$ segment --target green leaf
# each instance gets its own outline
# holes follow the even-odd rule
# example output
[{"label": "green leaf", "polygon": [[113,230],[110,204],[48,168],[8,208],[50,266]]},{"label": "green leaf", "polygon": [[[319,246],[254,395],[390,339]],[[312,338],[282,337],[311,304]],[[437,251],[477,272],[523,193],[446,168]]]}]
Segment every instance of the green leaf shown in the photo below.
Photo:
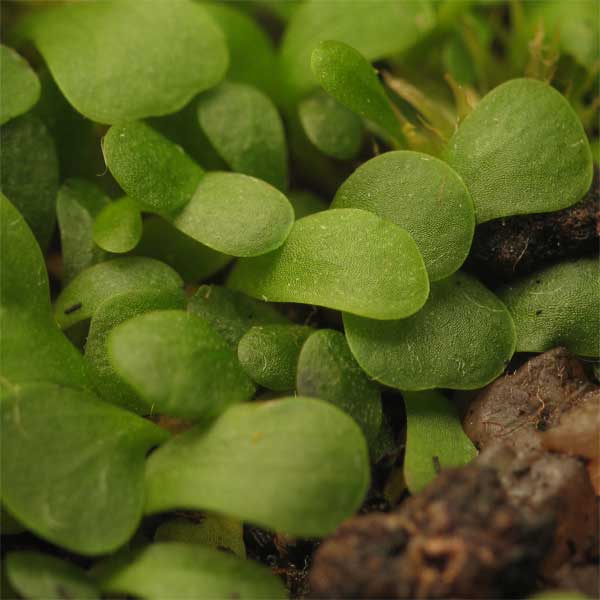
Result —
[{"label": "green leaf", "polygon": [[501,374],[513,354],[515,347],[515,330],[510,314],[504,305],[497,297],[474,278],[458,271],[449,278],[432,284],[430,296],[424,307],[412,317],[396,321],[381,322],[345,314],[344,323],[348,343],[358,363],[374,379],[386,385],[403,390],[417,391],[435,388],[476,389],[485,385]]},{"label": "green leaf", "polygon": [[107,340],[109,358],[114,369],[126,382],[134,388],[145,402],[150,412],[192,419],[212,418],[227,409],[230,405],[250,399],[255,391],[254,386],[240,366],[235,355],[224,340],[205,320],[184,311],[173,310],[153,312],[136,317],[114,328]]},{"label": "green leaf", "polygon": [[241,293],[216,285],[203,285],[189,301],[188,310],[208,322],[225,340],[236,352],[239,341],[250,328],[257,325],[284,324],[289,323],[287,319],[273,307],[266,303],[247,296]]},{"label": "green leaf", "polygon": [[56,197],[58,186],[58,162],[54,144],[46,128],[39,119],[31,115],[24,115],[3,126],[1,131],[2,139],[2,168],[0,172],[0,190],[15,206],[21,213],[32,230],[42,248],[46,248],[53,232],[56,217],[55,213]]},{"label": "green leaf", "polygon": [[549,85],[533,79],[515,79],[502,84],[490,92],[463,121],[449,143],[447,160],[463,179],[472,196],[478,223],[513,215],[555,211],[570,206],[580,200],[590,187],[593,171],[591,152],[582,124],[566,99]]},{"label": "green leaf", "polygon": [[223,77],[229,61],[223,36],[200,5],[186,1],[169,4],[156,3],[151,9],[133,0],[114,0],[103,2],[69,4],[42,11],[35,11],[23,27],[23,34],[34,42],[46,61],[63,94],[76,109],[91,120],[109,124],[171,113],[183,107],[194,95],[217,84]]},{"label": "green leaf", "polygon": [[312,334],[301,349],[297,367],[297,390],[300,395],[318,398],[332,403],[352,417],[358,423],[372,448],[382,426],[382,407],[379,389],[366,375],[358,365],[353,357],[343,334],[335,330],[322,329]]},{"label": "green leaf", "polygon": [[429,32],[435,24],[435,15],[429,0],[419,0],[415,2],[391,2],[384,0],[373,0],[369,2],[324,2],[312,0],[302,4],[294,14],[285,32],[281,47],[280,70],[283,85],[287,87],[290,95],[297,99],[311,90],[315,83],[310,67],[310,55],[318,43],[325,40],[339,40],[357,49],[369,62],[394,55],[412,46]]},{"label": "green leaf", "polygon": [[266,32],[251,18],[227,3],[205,3],[204,7],[222,31],[227,43],[230,58],[227,76],[229,80],[256,86],[264,92],[271,95],[277,86],[276,59],[273,44]]},{"label": "green leaf", "polygon": [[191,200],[174,218],[173,223],[182,232],[217,251],[234,256],[255,256],[269,252],[279,247],[285,240],[292,226],[294,218],[293,209],[286,197],[279,191],[261,180],[243,174],[215,172],[206,174]]},{"label": "green leaf", "polygon": [[315,331],[311,327],[290,324],[288,325],[272,325],[254,326],[242,337],[239,343],[237,353],[241,366],[254,381],[265,388],[276,391],[289,391],[295,389],[297,363],[301,348],[305,341]]},{"label": "green leaf", "polygon": [[79,554],[93,555],[112,551],[124,544],[133,534],[141,518],[143,499],[144,458],[148,450],[166,439],[167,433],[149,422],[120,409],[99,401],[90,393],[50,384],[27,384],[20,387],[0,402],[3,436],[0,462],[2,473],[2,502],[25,526],[44,539]]},{"label": "green leaf", "polygon": [[41,251],[31,231],[20,214],[4,196],[0,193],[0,329],[2,333],[2,343],[0,347],[0,387],[10,388],[17,384],[34,380],[44,380],[74,386],[84,385],[86,381],[83,362],[77,351],[57,328],[52,318],[48,279]]},{"label": "green leaf", "polygon": [[393,110],[392,105],[372,66],[357,50],[343,42],[328,40],[320,43],[311,54],[311,67],[319,84],[333,97],[352,111],[378,125],[392,137],[398,143],[402,143],[404,137],[399,120]]},{"label": "green leaf", "polygon": [[195,600],[199,598],[235,598],[240,600],[259,599],[272,600],[286,597],[282,582],[264,566],[215,550],[192,544],[170,543],[155,543],[135,553],[129,553],[104,570],[100,576],[100,585],[103,591],[110,596],[114,594],[139,597],[149,600],[163,600],[167,598]]},{"label": "green leaf", "polygon": [[201,281],[210,277],[221,270],[232,260],[231,256],[219,253],[177,230],[173,225],[159,217],[152,216],[144,220],[142,238],[134,250],[134,254],[159,260],[171,266],[182,278],[187,283],[193,283]]},{"label": "green leaf", "polygon": [[115,296],[131,292],[145,291],[176,290],[182,287],[181,278],[168,266],[153,259],[138,257],[123,257],[97,264],[80,273],[61,293],[55,302],[54,311],[56,320],[63,330],[79,322],[91,318],[103,302]]},{"label": "green leaf", "polygon": [[4,45],[0,45],[0,125],[28,111],[38,101],[41,91],[39,79],[27,62],[14,50]]},{"label": "green leaf", "polygon": [[107,167],[128,196],[137,202],[141,209],[161,213],[169,213],[189,202],[202,178],[204,172],[181,148],[141,121],[112,126],[104,138],[102,147]]},{"label": "green leaf", "polygon": [[463,181],[449,166],[436,158],[418,152],[399,151],[384,153],[363,164],[338,188],[332,208],[358,208],[370,211],[406,229],[415,240],[424,260],[431,281],[442,279],[450,275],[460,267],[468,255],[474,233],[475,219],[473,203]]},{"label": "green leaf", "polygon": [[85,359],[88,375],[97,394],[104,400],[143,414],[149,412],[147,404],[141,400],[138,395],[115,371],[109,359],[106,342],[109,334],[115,326],[135,316],[154,310],[181,309],[185,307],[185,292],[179,288],[160,291],[148,290],[140,292],[129,292],[109,298],[98,307],[91,321],[85,347]]},{"label": "green leaf", "polygon": [[336,209],[314,214],[297,221],[284,245],[274,252],[255,258],[239,260],[230,276],[229,285],[233,288],[266,301],[307,303],[350,312],[375,319],[389,319],[405,317],[417,311],[425,302],[429,289],[427,276],[422,258],[415,243],[405,230],[366,211],[355,209]]},{"label": "green leaf", "polygon": [[175,542],[192,543],[220,550],[224,550],[243,558],[247,556],[243,536],[243,524],[236,520],[214,514],[193,513],[189,518],[175,518],[163,523],[157,528],[154,538],[155,542]]},{"label": "green leaf", "polygon": [[288,198],[294,209],[296,221],[297,220],[304,217],[327,209],[328,207],[326,203],[320,198],[310,192],[302,190],[293,190],[288,193]]},{"label": "green leaf", "polygon": [[513,317],[517,333],[517,352],[543,352],[557,346],[565,346],[572,352],[579,355],[596,357],[600,356],[600,273],[599,264],[596,257],[554,265],[506,287],[500,292],[500,296],[507,305]]},{"label": "green leaf", "polygon": [[412,494],[416,494],[435,478],[441,468],[464,466],[477,456],[477,451],[471,441],[463,431],[461,421],[454,405],[436,390],[425,392],[403,392],[407,419],[407,435],[404,462],[404,476],[408,489]]},{"label": "green leaf", "polygon": [[329,534],[360,506],[369,484],[369,459],[364,437],[352,419],[328,403],[308,398],[294,397],[269,402],[241,404],[231,408],[208,427],[198,426],[178,436],[151,455],[147,468],[147,513],[154,513],[179,508],[210,510],[295,536],[311,537]]},{"label": "green leaf", "polygon": [[200,96],[197,105],[197,114],[199,123],[213,147],[233,171],[253,176],[263,180],[282,190],[287,187],[287,152],[285,136],[282,122],[277,110],[269,98],[255,87],[239,83],[225,82],[216,88]]},{"label": "green leaf", "polygon": [[86,573],[73,564],[53,556],[32,551],[19,551],[6,554],[6,573],[11,585],[19,592],[20,597],[30,600],[45,600],[57,598],[75,598],[79,600],[95,600],[101,597],[91,580]]},{"label": "green leaf", "polygon": [[312,144],[327,156],[341,160],[348,160],[356,157],[361,147],[363,126],[361,119],[331,96],[319,90],[303,100],[298,107],[299,117],[305,132]]},{"label": "green leaf", "polygon": [[63,285],[67,284],[78,274],[85,269],[107,259],[108,254],[94,243],[92,231],[94,220],[104,207],[109,204],[109,199],[94,185],[84,180],[78,179],[72,179],[65,182],[58,192],[57,199],[57,214],[60,233],[63,265]]},{"label": "green leaf", "polygon": [[95,219],[93,226],[93,239],[100,248],[113,253],[125,253],[135,248],[141,238],[142,232],[142,217],[137,203],[129,197],[124,197],[105,206]]},{"label": "green leaf", "polygon": [[13,516],[8,513],[4,507],[0,506],[0,533],[2,536],[7,535],[14,535],[22,533],[26,530]]}]

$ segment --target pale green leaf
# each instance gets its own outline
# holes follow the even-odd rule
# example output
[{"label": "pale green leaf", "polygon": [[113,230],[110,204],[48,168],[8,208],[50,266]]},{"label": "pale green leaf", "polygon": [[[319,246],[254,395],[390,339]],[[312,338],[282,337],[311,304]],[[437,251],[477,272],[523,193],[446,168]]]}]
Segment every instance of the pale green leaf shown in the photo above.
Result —
[{"label": "pale green leaf", "polygon": [[250,399],[255,391],[254,386],[242,369],[234,353],[221,336],[205,320],[185,311],[172,310],[150,312],[127,321],[114,328],[110,334],[107,342],[109,359],[116,372],[135,389],[148,408],[148,412],[193,419],[211,418],[226,410],[230,405]]},{"label": "pale green leaf", "polygon": [[471,245],[475,224],[475,214],[472,200],[462,180],[448,165],[436,158],[418,152],[399,151],[383,153],[361,165],[338,189],[332,208],[358,208],[371,211],[407,230],[415,240],[424,260],[431,281],[442,279],[450,275],[458,269],[467,257]]},{"label": "pale green leaf", "polygon": [[292,226],[294,218],[293,209],[286,197],[279,191],[265,182],[250,176],[234,173],[214,172],[205,175],[189,203],[180,210],[173,220],[174,225],[184,233],[211,248],[220,252],[234,256],[255,256],[269,252],[279,247],[285,240]]},{"label": "pale green leaf", "polygon": [[543,352],[557,346],[566,346],[572,353],[594,357],[600,356],[600,266],[596,257],[557,264],[507,286],[500,292],[500,296],[507,305],[513,317],[517,333],[517,352]]},{"label": "pale green leaf", "polygon": [[348,343],[358,363],[374,379],[386,385],[403,390],[417,391],[435,388],[474,389],[484,386],[503,372],[515,349],[515,330],[510,314],[504,304],[491,292],[471,276],[458,272],[444,280],[433,283],[428,301],[418,313],[406,319],[394,321],[377,321],[344,314],[344,324]]},{"label": "pale green leaf", "polygon": [[196,94],[217,84],[224,76],[228,63],[228,54],[223,35],[200,5],[186,0],[172,3],[141,4],[135,0],[109,0],[101,2],[84,2],[63,5],[42,11],[35,11],[23,27],[22,34],[32,39],[47,63],[63,94],[78,111],[93,121],[110,124],[171,113],[181,108]]},{"label": "pale green leaf", "polygon": [[152,454],[148,461],[147,476],[147,513],[155,513],[180,508],[211,510],[288,534],[305,537],[321,536],[330,533],[360,506],[369,484],[369,460],[364,436],[352,419],[329,403],[301,397],[294,397],[269,402],[240,404],[231,408],[209,426],[198,426],[178,436]]},{"label": "pale green leaf", "polygon": [[238,346],[237,353],[241,366],[254,381],[263,387],[276,391],[290,391],[295,388],[297,363],[301,348],[306,340],[314,331],[311,327],[292,324],[287,325],[265,325],[252,327],[241,339]]},{"label": "pale green leaf", "polygon": [[100,587],[109,597],[115,594],[138,597],[147,600],[164,600],[169,597],[181,600],[197,600],[201,598],[233,598],[241,600],[259,599],[274,600],[287,597],[282,583],[267,567],[212,549],[193,544],[169,543],[155,543],[137,552],[122,556],[112,565],[100,572]]},{"label": "pale green leaf", "polygon": [[590,187],[593,171],[591,151],[582,124],[567,100],[556,90],[543,82],[531,79],[516,79],[504,83],[488,93],[469,115],[464,119],[449,143],[447,158],[450,164],[463,179],[472,196],[478,222],[514,215],[555,211],[572,205],[580,200]]},{"label": "pale green leaf", "polygon": [[317,213],[297,221],[284,245],[274,252],[255,258],[241,260],[235,265],[228,284],[233,288],[266,301],[307,303],[342,310],[375,319],[388,319],[405,317],[417,311],[424,303],[428,294],[429,285],[423,261],[415,243],[407,232],[394,224],[366,211],[355,209],[336,209]]},{"label": "pale green leaf", "polygon": [[250,85],[230,82],[225,82],[216,88],[200,96],[197,105],[197,112],[199,124],[214,148],[232,170],[261,179],[282,190],[287,187],[287,152],[285,136],[282,122],[277,110],[269,98],[262,92]]},{"label": "pale green leaf", "polygon": [[13,118],[27,112],[39,99],[41,90],[40,81],[25,59],[12,49],[4,45],[0,45],[0,126]]},{"label": "pale green leaf", "polygon": [[142,234],[142,217],[137,203],[127,196],[105,206],[97,216],[93,225],[93,239],[100,248],[113,253],[123,253],[131,251],[138,244]]},{"label": "pale green leaf", "polygon": [[90,393],[50,384],[25,384],[0,402],[3,438],[0,461],[2,474],[2,502],[26,527],[50,542],[80,554],[100,554],[112,551],[124,544],[133,534],[141,518],[143,503],[144,457],[150,448],[162,442],[169,435],[151,423],[120,409],[99,401]]},{"label": "pale green leaf", "polygon": [[476,457],[477,452],[473,444],[464,432],[456,407],[439,392],[434,391],[403,393],[407,418],[407,432],[404,462],[404,476],[408,489],[412,494],[416,494],[435,478],[440,469],[463,466]]}]

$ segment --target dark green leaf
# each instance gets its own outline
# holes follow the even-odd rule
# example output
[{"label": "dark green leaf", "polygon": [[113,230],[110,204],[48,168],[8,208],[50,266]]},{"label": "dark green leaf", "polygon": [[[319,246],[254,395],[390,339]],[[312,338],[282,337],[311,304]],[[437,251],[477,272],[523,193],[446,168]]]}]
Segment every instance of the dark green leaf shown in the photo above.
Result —
[{"label": "dark green leaf", "polygon": [[198,426],[174,438],[150,456],[147,472],[147,512],[154,513],[179,508],[211,510],[292,535],[307,537],[322,536],[331,532],[360,506],[369,484],[369,459],[364,437],[352,419],[329,403],[307,398],[295,397],[260,403],[244,403],[231,408],[209,426]]},{"label": "dark green leaf", "polygon": [[566,99],[550,85],[531,79],[515,79],[502,84],[490,92],[463,121],[449,143],[447,160],[463,179],[472,196],[478,223],[512,215],[555,211],[570,206],[580,200],[590,187],[593,170],[590,147],[581,122]]},{"label": "dark green leaf", "polygon": [[233,171],[253,176],[263,180],[282,190],[287,187],[287,150],[282,121],[277,110],[269,98],[257,89],[246,84],[226,82],[215,89],[201,95],[198,100],[197,109],[198,121],[214,148]]},{"label": "dark green leaf", "polygon": [[417,493],[436,477],[440,469],[465,465],[477,456],[477,452],[473,444],[463,431],[461,422],[455,406],[436,390],[425,392],[403,392],[407,419],[407,434],[404,464],[404,476],[408,489],[413,494]]},{"label": "dark green leaf", "polygon": [[25,60],[15,50],[0,44],[0,126],[11,119],[28,111],[39,100],[41,88],[38,77]]},{"label": "dark green leaf", "polygon": [[2,192],[19,210],[34,233],[41,247],[45,249],[49,242],[54,228],[56,216],[55,211],[58,182],[58,162],[54,144],[46,128],[39,119],[31,115],[25,115],[13,120],[2,127],[2,168],[0,174],[0,187]]},{"label": "dark green leaf", "polygon": [[433,157],[418,152],[398,151],[384,153],[364,163],[338,189],[332,207],[337,208],[358,208],[371,211],[407,230],[416,242],[425,262],[430,280],[435,281],[449,276],[459,268],[467,257],[471,244],[475,223],[475,214],[472,200],[462,180],[448,165]]},{"label": "dark green leaf", "polygon": [[93,226],[93,237],[95,242],[100,248],[113,253],[125,253],[133,249],[138,243],[142,234],[142,220],[140,211],[137,203],[127,196],[105,206],[95,219]]},{"label": "dark green leaf", "polygon": [[240,363],[245,371],[255,382],[264,387],[276,391],[289,391],[295,389],[297,363],[301,348],[305,341],[314,331],[311,327],[290,324],[288,325],[265,325],[252,327],[240,340],[237,353]]},{"label": "dark green leaf", "polygon": [[472,389],[482,387],[501,374],[513,354],[515,347],[515,330],[510,314],[502,302],[491,292],[471,276],[458,272],[448,278],[432,284],[430,296],[424,307],[416,314],[406,319],[386,322],[360,318],[349,314],[343,316],[348,343],[357,361],[366,372],[377,381],[398,389],[415,391],[435,388]]},{"label": "dark green leaf", "polygon": [[145,402],[149,412],[193,419],[211,418],[219,414],[231,405],[251,398],[256,389],[239,364],[235,355],[221,336],[204,320],[188,312],[172,310],[153,312],[136,317],[114,328],[107,340],[109,359],[116,372],[137,391],[141,399]]},{"label": "dark green leaf", "polygon": [[50,384],[25,384],[0,402],[3,435],[1,460],[2,474],[2,502],[26,527],[45,539],[80,554],[100,554],[116,550],[133,535],[142,514],[144,461],[147,450],[165,440],[168,434],[149,422],[120,409],[99,401],[90,393]]},{"label": "dark green leaf", "polygon": [[67,4],[42,11],[35,11],[23,28],[23,34],[32,39],[42,54],[64,95],[76,109],[91,120],[109,124],[171,113],[183,107],[194,95],[217,84],[225,74],[228,62],[228,54],[223,36],[199,4],[183,1],[172,4],[156,3],[150,8],[134,0],[112,0],[101,2]]},{"label": "dark green leaf", "polygon": [[310,192],[299,190],[293,190],[288,193],[288,198],[294,209],[296,221],[297,220],[304,217],[327,209],[328,207],[324,201]]},{"label": "dark green leaf", "polygon": [[247,294],[267,301],[313,304],[350,312],[375,319],[388,319],[405,317],[417,311],[426,302],[429,286],[423,260],[413,240],[405,230],[366,211],[355,209],[339,209],[320,212],[297,221],[284,245],[274,252],[255,258],[239,260],[233,270],[229,282],[230,286]]}]

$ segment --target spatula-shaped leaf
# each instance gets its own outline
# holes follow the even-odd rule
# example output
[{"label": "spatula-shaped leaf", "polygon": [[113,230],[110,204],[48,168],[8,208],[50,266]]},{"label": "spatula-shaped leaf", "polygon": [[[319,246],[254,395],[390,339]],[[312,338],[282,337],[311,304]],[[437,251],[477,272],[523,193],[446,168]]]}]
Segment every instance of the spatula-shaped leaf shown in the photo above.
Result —
[{"label": "spatula-shaped leaf", "polygon": [[455,406],[440,393],[436,391],[403,392],[407,419],[407,434],[404,464],[404,476],[408,489],[413,494],[417,493],[433,479],[442,468],[462,466],[475,458],[477,452],[473,444],[463,431],[460,419]]},{"label": "spatula-shaped leaf", "polygon": [[323,329],[312,334],[305,343],[300,353],[297,369],[297,390],[300,395],[318,398],[331,402],[354,418],[361,428],[370,446],[373,445],[382,425],[382,408],[379,388],[369,379],[356,362],[342,333],[333,330]]},{"label": "spatula-shaped leaf", "polygon": [[170,223],[159,217],[152,216],[144,220],[142,238],[133,253],[140,256],[144,256],[157,259],[171,266],[182,278],[186,283],[199,282],[211,276],[219,271],[231,261],[232,257],[215,251],[193,239],[178,230]]},{"label": "spatula-shaped leaf", "polygon": [[76,598],[80,600],[95,600],[100,598],[100,594],[89,576],[75,565],[59,558],[53,556],[32,551],[9,552],[6,557],[6,574],[11,584],[19,593],[22,598],[29,600],[45,600],[55,598]]},{"label": "spatula-shaped leaf", "polygon": [[58,187],[58,160],[53,142],[46,128],[39,119],[31,115],[25,115],[11,121],[2,127],[2,168],[0,172],[0,187],[2,192],[17,208],[33,231],[41,247],[45,249],[49,242],[52,234],[56,218],[55,212],[56,194]]},{"label": "spatula-shaped leaf", "polygon": [[35,11],[23,28],[23,34],[32,39],[45,59],[58,85],[69,102],[80,112],[91,120],[109,124],[171,113],[183,107],[194,95],[217,84],[223,78],[228,62],[228,54],[222,34],[199,4],[186,1],[169,4],[157,3],[150,8],[133,0],[112,0],[104,2],[67,4],[44,11]]},{"label": "spatula-shaped leaf", "polygon": [[228,551],[242,558],[246,558],[246,551],[243,537],[244,533],[244,527],[240,521],[216,514],[194,512],[188,518],[178,517],[162,523],[156,530],[154,538],[155,542],[178,542],[199,544],[205,547]]},{"label": "spatula-shaped leaf", "polygon": [[236,173],[215,172],[206,174],[197,188],[191,200],[174,218],[173,222],[176,227],[189,236],[220,252],[234,256],[255,256],[269,252],[279,247],[285,240],[292,226],[294,219],[294,211],[286,197],[278,190],[266,183],[253,177]]},{"label": "spatula-shaped leaf", "polygon": [[189,311],[207,321],[227,342],[236,351],[241,338],[250,328],[256,325],[289,324],[288,320],[274,308],[266,303],[247,296],[241,293],[216,285],[204,285],[199,288],[197,292],[190,300],[188,306]]},{"label": "spatula-shaped leaf", "polygon": [[334,98],[320,90],[318,90],[298,104],[299,117],[307,137],[321,152],[336,159],[345,160],[354,158],[360,149],[363,128],[361,120],[356,114],[341,104]]},{"label": "spatula-shaped leaf", "polygon": [[594,357],[600,356],[600,267],[597,259],[588,258],[572,262],[561,263],[547,268],[527,278],[508,286],[500,292],[500,296],[507,305],[513,317],[517,333],[517,351],[528,352],[543,352],[557,346],[565,346],[574,353]]},{"label": "spatula-shaped leaf", "polygon": [[225,82],[216,88],[200,96],[197,105],[197,113],[199,123],[213,147],[233,171],[253,176],[263,180],[282,190],[287,187],[287,150],[283,125],[277,109],[266,95],[254,87],[246,84]]},{"label": "spatula-shaped leaf", "polygon": [[142,234],[142,220],[140,211],[136,202],[127,196],[107,205],[97,216],[93,225],[93,237],[95,242],[100,248],[113,253],[125,253],[133,249],[138,243]]},{"label": "spatula-shaped leaf", "polygon": [[380,322],[344,314],[344,325],[349,346],[358,363],[375,380],[398,389],[414,391],[439,387],[455,389],[475,389],[481,387],[501,374],[515,349],[515,330],[510,314],[501,301],[473,277],[458,272],[448,278],[432,284],[430,296],[424,307],[412,317],[396,321]]},{"label": "spatula-shaped leaf", "polygon": [[463,121],[449,143],[447,160],[463,179],[472,196],[478,223],[512,215],[554,211],[570,206],[580,200],[591,184],[593,168],[590,147],[582,125],[568,101],[557,91],[545,83],[530,79],[515,79],[502,84],[490,92]]},{"label": "spatula-shaped leaf", "polygon": [[50,384],[27,384],[20,387],[0,403],[3,436],[0,462],[2,469],[2,502],[28,528],[44,539],[80,554],[99,554],[115,550],[129,539],[136,529],[142,513],[144,460],[147,450],[165,440],[167,433],[149,422],[118,408],[99,401],[90,393]]},{"label": "spatula-shaped leaf", "polygon": [[67,284],[80,272],[96,263],[101,262],[107,258],[107,253],[96,245],[93,239],[93,224],[96,217],[109,202],[108,198],[94,185],[84,180],[78,179],[72,179],[65,182],[58,192],[57,199],[57,214],[60,233],[63,264],[63,285]]},{"label": "spatula-shaped leaf", "polygon": [[414,241],[405,230],[369,212],[357,209],[336,209],[315,214],[297,221],[284,245],[274,252],[255,258],[239,260],[233,270],[229,282],[230,286],[252,296],[274,302],[295,302],[320,305],[376,319],[389,319],[405,317],[417,311],[426,302],[429,286],[423,260]]},{"label": "spatula-shaped leaf", "polygon": [[38,100],[40,96],[41,86],[38,78],[25,59],[12,49],[0,44],[0,126],[11,119],[28,111]]},{"label": "spatula-shaped leaf", "polygon": [[274,325],[254,326],[243,336],[239,343],[237,353],[240,363],[245,371],[255,382],[264,387],[276,391],[289,391],[295,389],[297,363],[301,348],[305,341],[315,331],[311,327],[292,324],[287,325]]},{"label": "spatula-shaped leaf", "polygon": [[111,363],[118,374],[137,391],[151,412],[193,419],[212,417],[220,413],[230,405],[250,399],[256,389],[242,369],[235,355],[220,335],[204,320],[188,312],[174,310],[170,311],[157,311],[136,317],[114,328],[108,339],[108,352]]},{"label": "spatula-shaped leaf", "polygon": [[266,527],[298,536],[321,536],[332,532],[341,521],[351,515],[361,503],[369,483],[369,459],[364,437],[353,420],[331,404],[313,399],[294,397],[269,402],[240,404],[231,408],[209,426],[198,426],[178,436],[154,453],[149,459],[147,473],[147,512],[152,513],[181,508],[212,510]]},{"label": "spatula-shaped leaf", "polygon": [[370,61],[394,55],[410,47],[430,31],[435,23],[434,11],[429,1],[405,2],[372,1],[368,2],[323,2],[313,0],[303,3],[294,14],[286,30],[281,49],[281,77],[291,96],[299,98],[316,85],[310,69],[310,55],[318,43],[325,40],[338,40],[354,47]]},{"label": "spatula-shaped leaf", "polygon": [[143,122],[132,122],[111,127],[103,140],[103,151],[107,167],[125,192],[143,209],[160,213],[169,213],[190,201],[203,175],[203,170],[178,146]]},{"label": "spatula-shaped leaf", "polygon": [[81,321],[91,318],[102,303],[115,296],[126,293],[141,291],[176,290],[182,287],[182,282],[178,274],[165,264],[150,258],[134,257],[123,257],[97,264],[80,273],[62,292],[56,300],[54,311],[55,317],[61,328],[65,329]]},{"label": "spatula-shaped leaf", "polygon": [[391,103],[372,66],[356,49],[342,42],[328,40],[322,42],[316,47],[311,56],[311,67],[319,84],[332,96],[342,104],[357,114],[374,122],[395,139],[396,143],[401,143],[404,138],[399,120],[394,113]]},{"label": "spatula-shaped leaf", "polygon": [[241,600],[259,599],[272,600],[286,597],[282,582],[264,566],[212,549],[193,544],[171,543],[155,543],[137,552],[124,555],[99,573],[99,583],[103,591],[109,595],[120,594],[152,600],[162,600],[169,598],[195,600],[199,598],[235,598]]},{"label": "spatula-shaped leaf", "polygon": [[85,347],[85,359],[88,375],[97,394],[104,400],[144,414],[150,413],[149,407],[138,395],[115,371],[109,359],[106,342],[109,334],[115,326],[135,316],[154,310],[183,309],[185,305],[184,289],[176,288],[162,291],[147,290],[139,292],[129,292],[109,298],[98,307],[91,321]]},{"label": "spatula-shaped leaf", "polygon": [[76,386],[85,384],[84,364],[80,355],[59,330],[52,318],[50,303],[48,279],[42,254],[34,236],[21,215],[4,196],[0,193],[0,328],[2,332],[2,342],[0,346],[0,379],[2,386],[9,389],[15,384],[36,380],[47,381]]},{"label": "spatula-shaped leaf", "polygon": [[225,3],[206,3],[204,7],[224,34],[229,52],[230,61],[227,76],[228,80],[254,85],[267,94],[271,94],[277,84],[277,74],[275,53],[272,41],[267,34],[256,21],[233,6]]},{"label": "spatula-shaped leaf", "polygon": [[360,166],[338,189],[332,207],[337,208],[357,208],[368,210],[405,228],[415,240],[422,255],[431,281],[439,280],[455,272],[464,261],[470,249],[475,223],[473,202],[462,180],[447,164],[433,157],[418,152],[398,151],[384,153]]}]

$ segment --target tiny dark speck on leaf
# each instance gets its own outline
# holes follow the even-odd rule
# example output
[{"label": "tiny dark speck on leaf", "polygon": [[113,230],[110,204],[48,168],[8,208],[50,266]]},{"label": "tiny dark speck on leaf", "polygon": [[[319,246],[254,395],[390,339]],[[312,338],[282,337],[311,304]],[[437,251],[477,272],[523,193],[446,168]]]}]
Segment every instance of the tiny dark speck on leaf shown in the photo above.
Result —
[{"label": "tiny dark speck on leaf", "polygon": [[68,315],[82,308],[82,303],[80,302],[75,304],[74,304],[64,310],[64,314]]},{"label": "tiny dark speck on leaf", "polygon": [[540,309],[539,309],[535,311],[536,316],[537,316],[541,315],[543,311]]},{"label": "tiny dark speck on leaf", "polygon": [[437,474],[439,474],[441,470],[441,466],[440,461],[438,456],[434,455],[432,458],[434,469]]}]

